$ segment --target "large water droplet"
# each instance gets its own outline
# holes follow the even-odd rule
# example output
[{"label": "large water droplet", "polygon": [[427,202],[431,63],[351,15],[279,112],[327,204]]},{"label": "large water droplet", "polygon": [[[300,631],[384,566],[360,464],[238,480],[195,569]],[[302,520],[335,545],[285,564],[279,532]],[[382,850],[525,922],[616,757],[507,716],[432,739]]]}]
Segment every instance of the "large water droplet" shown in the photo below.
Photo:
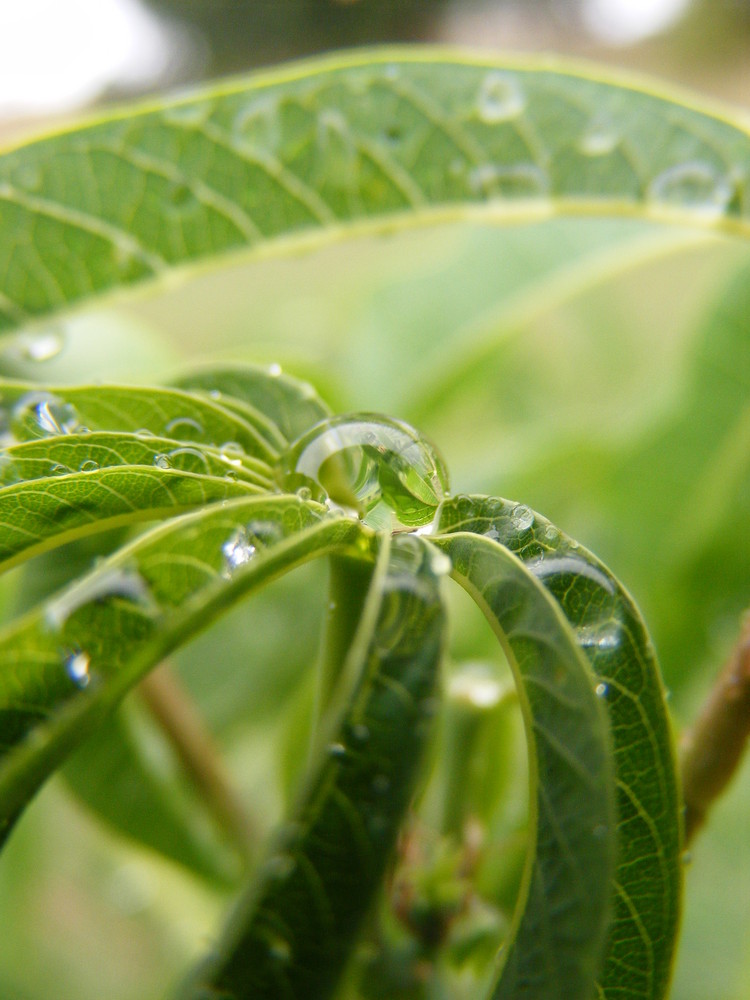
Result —
[{"label": "large water droplet", "polygon": [[597,117],[591,123],[580,139],[578,145],[580,152],[589,157],[597,157],[606,155],[614,151],[620,141],[620,137],[610,121],[602,117]]},{"label": "large water droplet", "polygon": [[169,459],[171,467],[185,471],[207,473],[211,470],[209,464],[207,457],[199,449],[187,446],[171,450],[167,457]]},{"label": "large water droplet", "polygon": [[38,435],[56,435],[73,434],[82,430],[78,415],[74,406],[49,393],[43,392],[30,392],[20,398],[13,411],[13,423],[20,432],[18,436],[22,438],[27,437],[22,428],[30,428]]},{"label": "large water droplet", "polygon": [[65,671],[70,680],[80,689],[88,687],[91,679],[89,671],[90,667],[90,658],[88,654],[80,650],[71,652],[65,657],[64,664]]},{"label": "large water droplet", "polygon": [[498,71],[492,71],[483,79],[478,98],[478,109],[480,119],[488,124],[492,124],[511,119],[517,116],[524,110],[525,100],[518,80],[509,73]]},{"label": "large water droplet", "polygon": [[726,173],[707,163],[695,161],[676,165],[664,171],[653,180],[649,187],[649,195],[652,200],[670,207],[682,207],[710,218],[719,217],[723,215],[735,192],[734,184]]},{"label": "large water droplet", "polygon": [[367,524],[381,525],[384,514],[402,526],[411,528],[431,522],[448,488],[447,470],[437,451],[407,424],[374,414],[351,414],[322,421],[293,443],[280,460],[278,474],[282,487],[290,491],[309,488],[314,499],[324,501],[327,497],[343,507],[354,509]]},{"label": "large water droplet", "polygon": [[534,523],[534,513],[527,505],[518,504],[513,509],[511,513],[511,520],[514,527],[519,531],[525,531],[532,527]]}]

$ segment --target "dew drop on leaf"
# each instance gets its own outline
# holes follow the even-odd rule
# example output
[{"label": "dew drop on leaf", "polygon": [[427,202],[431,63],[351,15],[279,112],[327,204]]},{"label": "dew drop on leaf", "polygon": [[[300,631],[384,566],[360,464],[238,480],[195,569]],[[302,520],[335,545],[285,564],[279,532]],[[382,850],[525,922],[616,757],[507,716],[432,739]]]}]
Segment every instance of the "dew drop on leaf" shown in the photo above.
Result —
[{"label": "dew drop on leaf", "polygon": [[163,470],[167,470],[172,468],[171,460],[167,454],[161,453],[155,455],[153,461],[154,466]]},{"label": "dew drop on leaf", "polygon": [[511,520],[515,528],[519,531],[525,531],[532,527],[534,520],[534,513],[527,505],[518,504],[513,509],[511,513]]},{"label": "dew drop on leaf", "polygon": [[220,459],[226,464],[236,468],[241,466],[245,453],[240,444],[236,442],[226,442],[220,446]]},{"label": "dew drop on leaf", "polygon": [[191,440],[204,436],[204,429],[201,423],[193,418],[189,417],[178,417],[169,421],[165,426],[164,431],[167,436]]},{"label": "dew drop on leaf", "polygon": [[222,552],[225,564],[224,575],[228,577],[238,568],[247,563],[255,556],[257,549],[248,537],[247,531],[244,527],[236,530],[222,545]]},{"label": "dew drop on leaf", "polygon": [[709,218],[722,216],[735,193],[735,187],[728,175],[709,164],[697,161],[676,165],[662,172],[650,184],[648,193],[651,200],[669,207],[677,207],[689,209]]},{"label": "dew drop on leaf", "polygon": [[186,446],[180,448],[174,449],[168,453],[168,457],[171,467],[181,469],[186,471],[208,473],[210,470],[208,459],[199,449]]},{"label": "dew drop on leaf", "polygon": [[36,436],[53,436],[71,434],[83,431],[75,406],[49,393],[36,391],[25,394],[14,407],[12,422],[20,439],[25,438],[29,429]]},{"label": "dew drop on leaf", "polygon": [[277,472],[281,487],[290,491],[309,490],[313,499],[323,502],[328,498],[345,509],[355,510],[362,520],[377,527],[385,515],[398,526],[412,528],[430,523],[448,488],[447,469],[435,448],[407,424],[374,414],[350,414],[321,421],[293,443],[281,457]]},{"label": "dew drop on leaf", "polygon": [[65,657],[64,668],[67,675],[76,686],[81,689],[88,687],[91,679],[89,671],[90,665],[90,658],[88,654],[80,650],[77,650],[70,653]]},{"label": "dew drop on leaf", "polygon": [[89,459],[82,462],[79,467],[79,471],[84,472],[90,472],[95,471],[99,469],[99,464],[95,460]]},{"label": "dew drop on leaf", "polygon": [[595,693],[598,697],[603,698],[607,698],[609,691],[609,686],[605,683],[598,683],[595,688]]},{"label": "dew drop on leaf", "polygon": [[134,567],[122,566],[105,566],[82,578],[48,601],[44,613],[44,620],[47,627],[59,631],[74,613],[80,608],[94,601],[100,602],[117,597],[136,605],[140,611],[150,616],[156,615],[159,609],[146,581]]},{"label": "dew drop on leaf", "polygon": [[20,345],[20,350],[25,359],[30,361],[41,362],[49,361],[61,353],[65,344],[63,332],[53,329],[35,334],[24,337]]},{"label": "dew drop on leaf", "polygon": [[492,71],[485,76],[481,86],[478,98],[478,110],[480,119],[487,124],[493,124],[515,118],[523,112],[526,103],[518,80],[508,72]]}]

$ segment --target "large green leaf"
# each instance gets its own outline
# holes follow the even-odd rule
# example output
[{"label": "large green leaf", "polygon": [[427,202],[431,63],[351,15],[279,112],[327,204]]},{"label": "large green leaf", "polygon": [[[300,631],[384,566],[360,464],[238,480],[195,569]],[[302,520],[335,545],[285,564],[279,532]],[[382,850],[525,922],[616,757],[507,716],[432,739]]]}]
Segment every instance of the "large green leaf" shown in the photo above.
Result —
[{"label": "large green leaf", "polygon": [[[43,781],[139,680],[171,650],[203,628],[241,596],[307,559],[352,544],[362,531],[356,522],[324,516],[325,510],[287,495],[229,501],[175,518],[136,539],[75,584],[0,630],[3,670],[0,674],[0,730],[2,737],[0,768],[0,829],[3,833]],[[20,742],[34,728],[34,739]]]},{"label": "large green leaf", "polygon": [[471,534],[473,502],[465,498],[444,504],[440,526],[458,533],[436,538],[435,543],[452,559],[453,574],[484,612],[502,644],[516,676],[526,724],[532,779],[531,807],[535,838],[529,849],[527,870],[516,921],[517,927],[494,998],[530,997],[539,1000],[589,998],[593,993],[608,936],[612,899],[611,886],[617,843],[609,727],[585,657],[559,608],[533,573],[491,536]]},{"label": "large green leaf", "polygon": [[263,75],[159,108],[148,107],[42,140],[6,154],[0,161],[0,309],[6,329],[108,290],[153,279],[171,268],[246,247],[258,251],[313,235],[319,240],[352,225],[385,228],[456,216],[461,209],[481,205],[488,219],[530,218],[551,212],[638,214],[747,232],[750,209],[746,186],[750,138],[742,126],[626,84],[604,82],[586,74],[552,66],[532,67],[491,58],[422,50],[340,56]]},{"label": "large green leaf", "polygon": [[673,749],[661,682],[653,648],[637,608],[611,573],[593,556],[528,507],[495,498],[464,498],[443,508],[440,531],[470,531],[496,541],[516,554],[558,601],[598,679],[596,690],[608,710],[613,737],[617,787],[617,869],[614,879],[615,912],[599,994],[608,997],[663,997],[673,960],[681,893],[680,824]]},{"label": "large green leaf", "polygon": [[377,891],[414,787],[436,705],[435,695],[445,627],[439,580],[448,567],[444,559],[416,536],[397,536],[391,544],[384,535],[378,564],[342,677],[356,680],[349,701],[329,734],[328,749],[286,826],[278,832],[273,851],[234,917],[217,952],[184,995],[192,998],[219,995],[238,1000],[292,1000],[303,997],[315,1000],[331,995],[360,925]]}]

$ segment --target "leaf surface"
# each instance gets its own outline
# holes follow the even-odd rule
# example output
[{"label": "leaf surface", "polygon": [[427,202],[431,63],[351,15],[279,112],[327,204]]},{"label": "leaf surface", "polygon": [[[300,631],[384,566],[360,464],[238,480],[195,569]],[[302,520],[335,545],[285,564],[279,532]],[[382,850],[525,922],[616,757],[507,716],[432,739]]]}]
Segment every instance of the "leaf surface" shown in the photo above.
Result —
[{"label": "leaf surface", "polygon": [[454,578],[467,590],[494,628],[515,674],[526,725],[530,759],[532,828],[536,837],[529,847],[526,875],[517,910],[514,933],[497,986],[492,993],[494,1000],[517,998],[584,1000],[592,996],[604,953],[611,912],[611,880],[614,870],[616,843],[614,816],[615,790],[611,762],[609,726],[600,700],[595,693],[588,664],[559,608],[536,577],[514,555],[490,537],[461,530],[472,526],[468,515],[473,503],[464,498],[444,503],[439,530],[456,531],[433,540],[452,561]]},{"label": "leaf surface", "polygon": [[439,530],[474,532],[493,539],[516,554],[558,602],[596,676],[596,689],[609,714],[613,739],[617,790],[617,870],[613,878],[615,912],[598,995],[609,998],[662,998],[665,994],[674,953],[681,896],[680,821],[674,754],[661,681],[653,647],[638,610],[623,587],[597,559],[528,507],[499,499],[477,497],[445,505]]},{"label": "leaf surface", "polygon": [[0,324],[7,329],[36,316],[53,313],[93,295],[152,279],[173,268],[242,249],[265,251],[291,238],[331,238],[355,226],[383,229],[480,212],[488,219],[533,218],[555,211],[603,214],[634,214],[746,232],[750,229],[750,199],[747,188],[750,136],[742,126],[630,85],[605,82],[570,69],[421,50],[344,55],[274,71],[158,108],[149,107],[43,139],[7,153],[0,162]]},{"label": "leaf surface", "polygon": [[440,595],[441,564],[429,546],[414,536],[383,537],[380,557],[344,672],[357,680],[332,734],[332,739],[287,826],[281,829],[271,854],[250,891],[241,903],[216,953],[182,996],[194,1000],[212,994],[237,1000],[294,1000],[300,996],[316,1000],[331,995],[360,925],[377,891],[414,787],[435,707],[435,696],[446,618]]}]

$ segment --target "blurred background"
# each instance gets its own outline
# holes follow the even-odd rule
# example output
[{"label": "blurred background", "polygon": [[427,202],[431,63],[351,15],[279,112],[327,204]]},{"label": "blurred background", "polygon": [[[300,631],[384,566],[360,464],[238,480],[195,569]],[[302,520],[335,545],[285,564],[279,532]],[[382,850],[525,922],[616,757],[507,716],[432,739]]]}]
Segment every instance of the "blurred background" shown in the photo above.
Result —
[{"label": "blurred background", "polygon": [[[528,502],[601,556],[635,595],[654,634],[678,732],[691,719],[738,635],[740,614],[750,603],[750,461],[747,408],[750,393],[750,249],[731,238],[633,220],[560,218],[526,225],[448,225],[391,236],[360,238],[286,260],[239,259],[0,341],[0,372],[54,382],[90,379],[157,380],[201,359],[279,362],[291,373],[310,379],[337,410],[380,410],[413,422],[442,447],[456,492],[491,492]],[[581,59],[661,80],[665,91],[688,88],[704,103],[729,102],[750,122],[750,2],[746,0],[271,0],[29,0],[0,6],[0,141],[11,144],[101,107],[344,47],[418,41]],[[174,844],[195,805],[158,733],[132,698],[119,723],[123,745],[138,745],[125,770],[101,774],[99,789],[143,805],[135,759],[154,778],[163,835],[159,852],[142,829],[116,831],[96,817],[98,794],[76,775],[93,772],[108,748],[93,743],[63,779],[50,782],[18,827],[0,865],[0,996],[9,1000],[148,1000],[159,997],[208,941],[226,903],[233,865],[198,822],[187,850]],[[278,814],[298,764],[288,763],[310,698],[309,660],[318,640],[320,571],[311,567],[235,613],[177,657],[181,678],[200,705],[242,796],[267,828]],[[687,859],[687,906],[672,1000],[746,1000],[750,992],[750,770],[747,762]],[[482,623],[460,603],[454,633],[454,659],[484,657],[490,644]],[[506,831],[522,827],[523,766],[502,765]],[[516,729],[509,727],[508,747],[523,757]],[[289,605],[295,608],[294,642],[287,626]]]}]

